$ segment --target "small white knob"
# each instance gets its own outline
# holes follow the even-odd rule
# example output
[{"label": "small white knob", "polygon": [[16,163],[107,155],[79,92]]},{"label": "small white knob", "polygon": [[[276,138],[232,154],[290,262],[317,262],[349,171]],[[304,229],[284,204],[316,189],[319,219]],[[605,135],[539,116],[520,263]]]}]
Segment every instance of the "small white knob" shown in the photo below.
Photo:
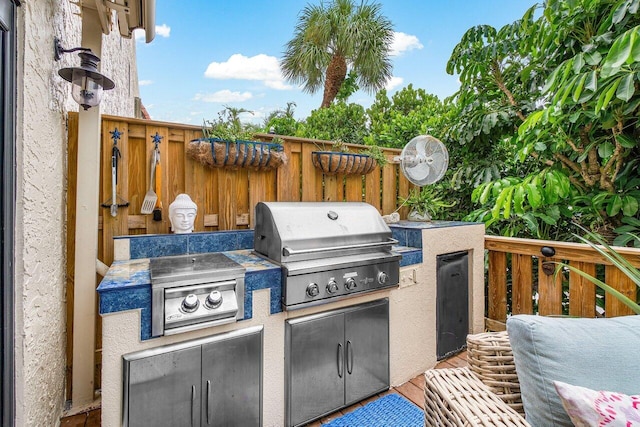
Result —
[{"label": "small white knob", "polygon": [[217,291],[213,290],[215,291],[211,291],[207,297],[206,301],[206,305],[210,308],[216,308],[220,306],[222,304],[223,300],[221,292]]},{"label": "small white knob", "polygon": [[185,298],[182,303],[182,307],[185,311],[190,312],[192,312],[196,310],[198,306],[199,302],[197,296],[194,294],[190,294],[185,297]]}]

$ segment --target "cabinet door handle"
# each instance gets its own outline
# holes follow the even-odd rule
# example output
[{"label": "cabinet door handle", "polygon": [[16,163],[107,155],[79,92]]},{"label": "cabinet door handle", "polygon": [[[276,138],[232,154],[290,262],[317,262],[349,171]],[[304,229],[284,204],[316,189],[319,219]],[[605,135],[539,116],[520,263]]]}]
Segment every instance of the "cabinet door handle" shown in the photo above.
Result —
[{"label": "cabinet door handle", "polygon": [[207,379],[207,396],[206,400],[207,408],[207,425],[211,424],[210,418],[211,420],[211,412],[213,404],[212,403],[211,398],[212,400],[211,389],[211,381]]},{"label": "cabinet door handle", "polygon": [[347,370],[348,374],[352,375],[353,365],[353,345],[350,340],[348,340],[346,345],[347,361]]},{"label": "cabinet door handle", "polygon": [[344,364],[344,360],[343,347],[341,343],[338,343],[337,355],[338,375],[341,379],[343,376]]},{"label": "cabinet door handle", "polygon": [[192,427],[196,426],[197,421],[195,417],[196,417],[196,386],[192,384],[191,391],[191,425]]}]

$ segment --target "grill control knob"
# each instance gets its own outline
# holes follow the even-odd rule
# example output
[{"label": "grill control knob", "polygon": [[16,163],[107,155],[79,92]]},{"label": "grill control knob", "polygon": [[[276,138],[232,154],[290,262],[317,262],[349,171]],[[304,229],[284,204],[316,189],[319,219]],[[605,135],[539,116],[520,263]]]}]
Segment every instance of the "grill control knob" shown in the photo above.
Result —
[{"label": "grill control knob", "polygon": [[307,287],[306,292],[309,297],[316,297],[319,293],[319,288],[317,284],[315,283],[310,283]]},{"label": "grill control knob", "polygon": [[221,292],[215,290],[210,292],[205,301],[205,305],[209,308],[213,309],[217,308],[222,304],[223,300]]},{"label": "grill control knob", "polygon": [[377,280],[380,285],[383,285],[387,283],[388,279],[388,275],[384,272],[380,272],[377,277]]},{"label": "grill control knob", "polygon": [[334,280],[330,280],[327,285],[327,291],[329,294],[333,294],[337,292],[339,288],[337,282]]},{"label": "grill control knob", "polygon": [[188,294],[185,298],[182,303],[182,309],[186,312],[194,312],[198,308],[199,302],[198,297],[194,294]]},{"label": "grill control knob", "polygon": [[357,285],[356,280],[353,278],[351,277],[346,280],[345,285],[346,290],[353,290]]}]

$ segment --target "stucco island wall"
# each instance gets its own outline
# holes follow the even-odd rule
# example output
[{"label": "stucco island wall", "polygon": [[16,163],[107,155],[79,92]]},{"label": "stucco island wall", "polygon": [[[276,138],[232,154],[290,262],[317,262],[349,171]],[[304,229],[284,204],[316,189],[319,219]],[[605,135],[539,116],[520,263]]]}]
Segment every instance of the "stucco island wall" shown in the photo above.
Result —
[{"label": "stucco island wall", "polygon": [[[53,40],[57,35],[67,49],[81,45],[81,21],[78,7],[69,1],[49,0],[23,0],[17,10],[17,40],[16,195],[16,214],[14,255],[15,299],[15,372],[16,426],[58,426],[66,398],[65,391],[66,299],[66,228],[67,146],[66,115],[68,111],[78,111],[78,106],[69,94],[71,85],[57,76],[58,69],[79,64],[78,54],[67,54],[57,63],[53,56]],[[105,94],[100,108],[103,113],[132,117],[134,112],[133,97],[138,95],[134,40],[122,40],[117,31],[103,37],[102,72],[116,81],[116,89]]]},{"label": "stucco island wall", "polygon": [[284,352],[284,321],[288,319],[387,297],[390,302],[390,360],[391,386],[398,386],[436,364],[436,322],[435,318],[436,276],[436,255],[446,253],[468,250],[470,266],[470,331],[474,333],[481,332],[484,326],[484,225],[468,224],[460,227],[431,228],[422,230],[423,252],[423,263],[401,268],[401,282],[399,287],[316,307],[270,315],[271,298],[268,289],[253,292],[253,319],[182,334],[141,341],[140,310],[133,310],[103,315],[102,427],[120,426],[122,421],[122,356],[128,353],[184,341],[251,326],[264,325],[263,425],[267,427],[279,427],[284,425]]}]

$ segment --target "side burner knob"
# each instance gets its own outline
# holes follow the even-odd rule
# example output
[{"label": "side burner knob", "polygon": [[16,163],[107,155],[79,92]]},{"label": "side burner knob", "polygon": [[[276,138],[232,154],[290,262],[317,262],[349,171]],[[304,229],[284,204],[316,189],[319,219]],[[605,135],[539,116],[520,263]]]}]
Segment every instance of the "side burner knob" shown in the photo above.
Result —
[{"label": "side burner knob", "polygon": [[319,288],[317,284],[315,283],[310,283],[307,287],[306,292],[309,297],[316,297],[319,293]]},{"label": "side burner knob", "polygon": [[380,285],[383,285],[387,283],[388,279],[388,275],[384,272],[380,272],[377,277],[377,280]]},{"label": "side burner knob", "polygon": [[329,294],[333,294],[337,292],[339,288],[337,282],[334,280],[330,280],[327,285],[327,291]]},{"label": "side burner knob", "polygon": [[353,278],[351,277],[346,280],[345,285],[346,290],[353,290],[357,285],[356,280]]},{"label": "side burner knob", "polygon": [[215,290],[210,292],[205,301],[205,305],[209,308],[213,309],[217,308],[222,304],[223,300],[221,292]]},{"label": "side burner knob", "polygon": [[182,309],[186,312],[193,312],[198,308],[199,302],[198,297],[194,294],[188,294],[185,298],[182,303]]}]

